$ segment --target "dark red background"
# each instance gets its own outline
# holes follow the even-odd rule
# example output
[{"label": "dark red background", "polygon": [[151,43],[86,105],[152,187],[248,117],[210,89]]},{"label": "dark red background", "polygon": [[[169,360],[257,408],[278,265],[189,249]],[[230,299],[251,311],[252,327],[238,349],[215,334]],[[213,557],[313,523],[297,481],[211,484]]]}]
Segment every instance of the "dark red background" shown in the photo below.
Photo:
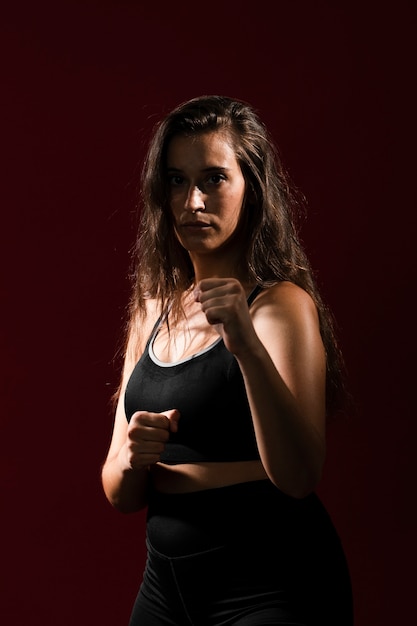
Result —
[{"label": "dark red background", "polygon": [[126,517],[113,511],[102,493],[99,474],[111,433],[110,395],[118,381],[118,360],[114,360],[128,296],[129,249],[133,241],[134,205],[138,167],[151,126],[160,115],[182,100],[204,93],[220,93],[246,99],[257,108],[275,136],[291,174],[309,200],[309,214],[302,233],[325,297],[336,313],[359,414],[328,427],[328,459],[320,492],[339,530],[350,563],[355,597],[356,626],[384,626],[408,623],[414,612],[416,543],[415,472],[415,290],[416,284],[415,101],[415,3],[398,1],[389,6],[370,2],[231,1],[222,3],[104,1],[17,2],[3,14],[1,29],[2,90],[1,325],[1,578],[0,622],[8,626],[125,626],[144,565],[144,514]]}]

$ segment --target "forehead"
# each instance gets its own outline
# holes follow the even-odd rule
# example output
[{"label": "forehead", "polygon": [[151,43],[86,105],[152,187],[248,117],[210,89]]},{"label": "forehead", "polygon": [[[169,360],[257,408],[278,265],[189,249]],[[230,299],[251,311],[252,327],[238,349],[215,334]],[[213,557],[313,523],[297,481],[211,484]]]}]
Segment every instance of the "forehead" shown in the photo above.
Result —
[{"label": "forehead", "polygon": [[167,166],[173,168],[182,169],[188,166],[200,167],[234,167],[238,166],[232,138],[229,132],[223,131],[212,131],[191,135],[177,135],[172,138],[168,146],[167,153]]}]

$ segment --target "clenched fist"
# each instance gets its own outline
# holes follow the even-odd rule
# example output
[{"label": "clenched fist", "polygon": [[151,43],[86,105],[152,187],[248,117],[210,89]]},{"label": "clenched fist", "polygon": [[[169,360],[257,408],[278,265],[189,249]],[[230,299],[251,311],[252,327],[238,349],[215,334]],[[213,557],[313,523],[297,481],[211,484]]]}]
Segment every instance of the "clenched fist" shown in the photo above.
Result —
[{"label": "clenched fist", "polygon": [[171,432],[177,432],[180,413],[176,408],[159,413],[155,413],[144,411],[138,411],[133,414],[129,424],[125,449],[127,456],[126,460],[129,467],[133,469],[141,469],[147,466],[158,462]]}]

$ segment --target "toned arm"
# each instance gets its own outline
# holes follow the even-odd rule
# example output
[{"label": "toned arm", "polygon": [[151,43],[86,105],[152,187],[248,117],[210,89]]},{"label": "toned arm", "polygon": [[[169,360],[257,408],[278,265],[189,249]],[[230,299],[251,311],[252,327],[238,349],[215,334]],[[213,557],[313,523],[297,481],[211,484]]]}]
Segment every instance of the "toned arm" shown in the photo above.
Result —
[{"label": "toned arm", "polygon": [[320,478],[325,457],[325,382],[326,370],[325,353],[319,329],[318,315],[314,303],[305,291],[290,283],[282,283],[263,292],[254,303],[252,311],[253,328],[255,332],[250,335],[248,342],[242,344],[235,354],[243,375],[251,409],[258,446],[262,462],[269,477],[281,490],[295,497],[303,497],[314,489]]},{"label": "toned arm", "polygon": [[127,382],[134,366],[132,360],[126,357],[122,385],[115,416],[112,438],[106,459],[102,468],[102,483],[105,494],[110,503],[117,509],[125,513],[137,511],[145,507],[147,503],[147,488],[149,476],[148,466],[133,468],[129,459],[129,442],[128,431],[129,427],[124,410],[124,393]]}]

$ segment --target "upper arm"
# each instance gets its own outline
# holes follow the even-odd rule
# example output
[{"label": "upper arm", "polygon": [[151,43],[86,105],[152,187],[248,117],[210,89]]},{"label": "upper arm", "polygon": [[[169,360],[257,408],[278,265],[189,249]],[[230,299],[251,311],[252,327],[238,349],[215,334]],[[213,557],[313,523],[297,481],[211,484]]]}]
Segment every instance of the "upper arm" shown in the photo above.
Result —
[{"label": "upper arm", "polygon": [[321,336],[317,309],[311,297],[301,288],[289,282],[283,282],[261,293],[252,305],[251,313],[255,330],[260,340],[267,350],[276,368],[287,387],[297,402],[300,412],[317,428],[320,433],[324,435],[325,413],[326,357]]},{"label": "upper arm", "polygon": [[120,387],[119,395],[116,408],[112,435],[107,457],[109,459],[117,455],[119,451],[125,442],[127,437],[128,423],[125,412],[124,403],[124,395],[127,383],[134,367],[134,363],[127,357],[125,357],[122,379],[122,383]]},{"label": "upper arm", "polygon": [[128,425],[124,405],[124,397],[127,384],[135,366],[142,354],[148,337],[151,332],[155,320],[156,310],[156,303],[153,301],[149,301],[145,318],[139,327],[139,323],[131,324],[123,366],[122,379],[115,414],[112,436],[107,456],[107,460],[117,455],[127,438]]}]

